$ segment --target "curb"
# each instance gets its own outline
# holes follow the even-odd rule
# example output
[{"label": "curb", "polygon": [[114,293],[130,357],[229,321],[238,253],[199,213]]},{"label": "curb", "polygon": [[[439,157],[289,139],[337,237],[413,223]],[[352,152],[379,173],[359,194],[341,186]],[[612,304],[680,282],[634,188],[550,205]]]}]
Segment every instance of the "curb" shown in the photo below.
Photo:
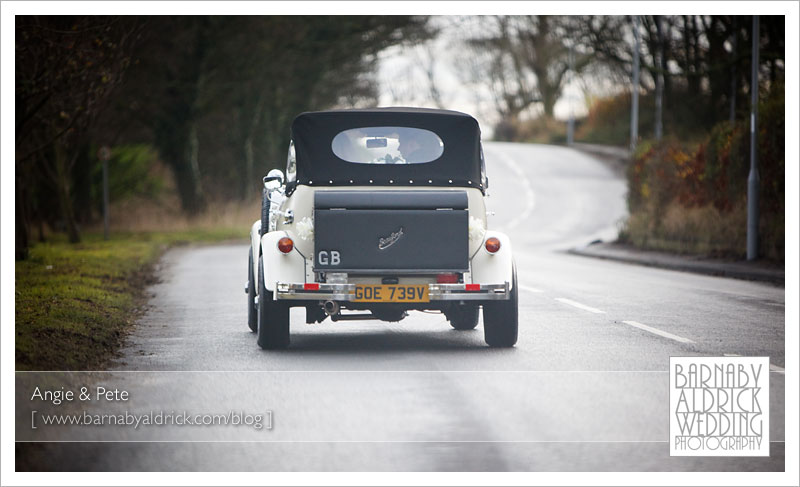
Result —
[{"label": "curb", "polygon": [[632,264],[706,275],[772,283],[781,286],[785,285],[785,271],[767,268],[758,264],[739,262],[732,262],[708,259],[635,249],[620,244],[606,243],[596,243],[583,247],[578,247],[567,250],[569,254],[603,259]]},{"label": "curb", "polygon": [[631,159],[631,154],[629,150],[624,148],[615,146],[598,144],[592,144],[579,142],[575,142],[570,146],[565,146],[594,157],[606,163],[612,167],[614,171],[623,177]]}]

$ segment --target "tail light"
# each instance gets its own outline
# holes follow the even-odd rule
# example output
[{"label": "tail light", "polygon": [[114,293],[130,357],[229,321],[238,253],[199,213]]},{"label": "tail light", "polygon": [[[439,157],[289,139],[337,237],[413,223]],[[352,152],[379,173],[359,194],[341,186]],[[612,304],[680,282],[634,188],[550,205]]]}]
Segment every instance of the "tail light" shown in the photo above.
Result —
[{"label": "tail light", "polygon": [[284,237],[278,240],[278,248],[282,253],[287,254],[293,250],[293,243],[292,238]]},{"label": "tail light", "polygon": [[443,273],[437,275],[437,283],[442,284],[458,283],[459,279],[458,274],[454,273]]},{"label": "tail light", "polygon": [[490,253],[495,253],[500,250],[501,245],[500,240],[494,237],[491,237],[486,240],[485,245],[486,250]]}]

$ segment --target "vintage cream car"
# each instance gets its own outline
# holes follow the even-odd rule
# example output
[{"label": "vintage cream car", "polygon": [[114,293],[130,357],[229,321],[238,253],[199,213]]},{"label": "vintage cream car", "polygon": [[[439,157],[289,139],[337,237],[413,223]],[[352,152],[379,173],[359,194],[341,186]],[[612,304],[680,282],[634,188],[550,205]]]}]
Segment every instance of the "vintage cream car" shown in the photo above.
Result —
[{"label": "vintage cream car", "polygon": [[248,325],[257,335],[258,345],[265,349],[281,349],[290,345],[290,307],[305,307],[307,323],[362,319],[401,321],[409,310],[437,310],[443,312],[455,330],[475,329],[482,307],[485,342],[494,347],[511,347],[516,343],[518,331],[518,296],[516,272],[510,239],[503,233],[487,229],[485,200],[487,185],[478,123],[469,115],[453,111],[407,108],[381,108],[311,112],[298,115],[291,126],[291,141],[285,178],[281,170],[272,170],[265,178],[261,220],[252,224],[247,286]]}]

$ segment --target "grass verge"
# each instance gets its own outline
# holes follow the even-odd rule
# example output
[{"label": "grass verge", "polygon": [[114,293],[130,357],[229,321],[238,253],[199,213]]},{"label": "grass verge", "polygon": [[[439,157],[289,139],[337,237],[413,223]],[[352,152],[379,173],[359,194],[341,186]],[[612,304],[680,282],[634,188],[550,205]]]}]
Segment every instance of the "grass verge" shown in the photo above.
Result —
[{"label": "grass verge", "polygon": [[80,244],[70,244],[56,236],[49,242],[32,246],[29,260],[15,263],[15,354],[17,370],[92,370],[103,366],[117,351],[145,305],[144,287],[155,282],[151,267],[168,247],[175,245],[241,239],[247,235],[247,229],[227,228],[176,232],[114,234],[109,241],[102,240],[102,235],[88,234]]}]

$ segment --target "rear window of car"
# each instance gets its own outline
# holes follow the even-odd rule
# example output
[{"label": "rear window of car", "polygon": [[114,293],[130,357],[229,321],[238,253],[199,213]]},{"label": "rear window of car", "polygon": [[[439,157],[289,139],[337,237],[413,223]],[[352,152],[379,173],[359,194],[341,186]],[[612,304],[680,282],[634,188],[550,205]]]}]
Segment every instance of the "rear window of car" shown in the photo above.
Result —
[{"label": "rear window of car", "polygon": [[350,129],[337,133],[332,142],[332,151],[338,157],[346,162],[365,164],[414,164],[431,162],[437,159],[443,154],[444,145],[440,137],[434,132],[424,129],[409,127],[384,126],[380,127],[366,127]]}]

